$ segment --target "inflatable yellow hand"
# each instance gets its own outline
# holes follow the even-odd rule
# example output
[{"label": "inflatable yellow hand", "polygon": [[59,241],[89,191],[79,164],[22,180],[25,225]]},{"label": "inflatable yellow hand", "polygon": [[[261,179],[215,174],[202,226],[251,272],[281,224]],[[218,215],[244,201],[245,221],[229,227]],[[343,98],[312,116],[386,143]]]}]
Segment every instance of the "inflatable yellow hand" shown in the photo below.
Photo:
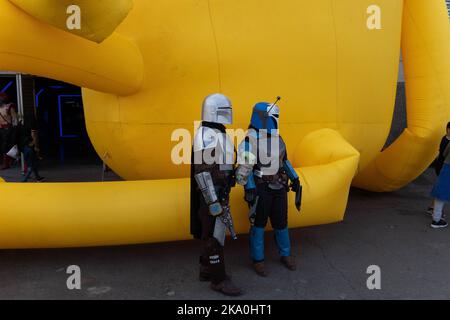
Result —
[{"label": "inflatable yellow hand", "polygon": [[133,5],[133,0],[98,0],[94,1],[90,0],[9,0],[13,3],[34,17],[60,29],[96,42],[101,42],[111,35],[119,24],[125,19]]},{"label": "inflatable yellow hand", "polygon": [[[100,91],[123,95],[130,94],[139,90],[144,75],[142,57],[138,47],[131,41],[118,34],[114,34],[101,44],[97,44],[53,27],[36,19],[7,1],[0,1],[0,17],[2,29],[0,31],[0,70],[10,70],[64,80],[71,83],[75,83],[83,87],[89,87]],[[20,1],[19,4],[48,4],[47,6],[35,7],[32,11],[40,9],[43,13],[50,12],[41,16],[47,16],[54,11],[54,7],[49,5],[60,1]],[[61,16],[67,17],[65,7],[57,6]],[[82,13],[91,11],[82,7]],[[98,3],[95,1],[88,1],[92,4]]]},{"label": "inflatable yellow hand", "polygon": [[392,191],[404,186],[421,174],[435,158],[446,123],[450,120],[450,31],[447,14],[443,1],[431,1],[407,0],[404,5],[402,43],[405,72],[407,104],[407,122],[408,126],[402,134],[390,147],[383,151],[364,168],[355,179],[354,184],[359,187],[375,191]]},{"label": "inflatable yellow hand", "polygon": [[[290,227],[336,222],[343,218],[350,186],[356,173],[355,185],[372,190],[385,191],[400,187],[420,174],[433,157],[450,108],[450,31],[444,0],[287,0],[283,1],[263,0],[185,0],[135,0],[133,9],[112,35],[99,44],[60,30],[62,18],[52,19],[53,5],[20,8],[5,0],[0,2],[0,69],[35,74],[82,85],[86,119],[89,135],[98,153],[105,156],[109,166],[126,180],[148,180],[98,184],[48,184],[30,185],[0,184],[0,195],[9,211],[0,213],[0,247],[7,248],[84,246],[151,242],[189,239],[189,165],[178,166],[172,162],[171,151],[175,144],[170,138],[175,129],[184,128],[193,133],[193,122],[200,119],[200,103],[206,95],[218,91],[231,96],[235,110],[235,128],[247,128],[253,103],[281,96],[281,133],[288,147],[289,157],[298,171],[304,188],[302,215],[297,214],[291,198],[290,205]],[[408,101],[408,129],[391,147],[380,154],[390,129],[394,106],[400,48],[401,43],[404,54]],[[235,189],[231,201],[237,230],[242,233],[248,231],[247,210],[241,189]],[[79,4],[82,12],[96,12],[92,1],[71,1]],[[66,18],[66,10],[57,11]],[[96,28],[86,33],[96,34]]]}]

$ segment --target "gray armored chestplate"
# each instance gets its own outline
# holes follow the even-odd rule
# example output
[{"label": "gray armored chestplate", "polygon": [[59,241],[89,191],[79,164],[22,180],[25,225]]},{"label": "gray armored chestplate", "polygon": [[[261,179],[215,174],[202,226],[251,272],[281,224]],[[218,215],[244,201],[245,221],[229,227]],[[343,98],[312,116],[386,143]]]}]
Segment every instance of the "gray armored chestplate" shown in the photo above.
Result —
[{"label": "gray armored chestplate", "polygon": [[221,180],[226,179],[233,173],[235,160],[235,152],[233,143],[226,133],[223,133],[218,130],[202,126],[197,131],[194,140],[193,148],[194,154],[194,163],[196,172],[205,171],[210,171],[214,179],[214,180],[222,184]]}]

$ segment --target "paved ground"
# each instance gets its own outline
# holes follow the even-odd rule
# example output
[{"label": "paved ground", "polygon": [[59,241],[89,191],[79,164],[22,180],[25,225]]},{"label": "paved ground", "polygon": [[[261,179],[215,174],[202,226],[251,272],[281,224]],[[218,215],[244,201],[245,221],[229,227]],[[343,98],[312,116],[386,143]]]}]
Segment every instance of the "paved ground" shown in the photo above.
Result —
[{"label": "paved ground", "polygon": [[[80,182],[111,181],[122,180],[112,171],[103,172],[103,167],[101,163],[96,163],[92,160],[87,162],[73,160],[69,163],[64,165],[59,164],[57,161],[51,160],[45,160],[40,164],[40,168],[39,172],[41,176],[45,177],[47,182]],[[0,171],[0,177],[9,182],[20,182],[23,178],[19,165],[16,163],[13,168],[4,171]],[[30,180],[31,183],[35,182],[33,174]]]},{"label": "paved ground", "polygon": [[[285,271],[278,263],[271,233],[267,234],[268,263],[272,275],[266,279],[258,278],[249,267],[247,236],[242,236],[227,246],[227,263],[235,281],[245,288],[245,299],[422,299],[426,298],[445,299],[450,298],[450,288],[447,284],[450,279],[450,257],[449,253],[450,230],[432,230],[429,226],[429,218],[423,213],[429,201],[427,196],[434,178],[432,172],[427,172],[409,186],[399,191],[387,194],[376,194],[354,189],[351,194],[345,221],[338,224],[292,230],[293,248],[299,259],[299,269],[295,272]],[[196,281],[198,245],[195,241],[136,246],[64,250],[0,251],[0,299],[212,299],[224,298],[208,290],[207,284]],[[66,267],[73,264],[80,265],[82,272],[82,290],[75,292],[66,290]],[[380,265],[382,273],[382,290],[370,292],[366,287],[366,270],[369,265]],[[101,177],[101,168],[97,166],[60,170],[66,178]],[[61,173],[43,170],[43,174],[53,181],[61,181]],[[11,171],[5,174],[12,180],[18,173]]]}]

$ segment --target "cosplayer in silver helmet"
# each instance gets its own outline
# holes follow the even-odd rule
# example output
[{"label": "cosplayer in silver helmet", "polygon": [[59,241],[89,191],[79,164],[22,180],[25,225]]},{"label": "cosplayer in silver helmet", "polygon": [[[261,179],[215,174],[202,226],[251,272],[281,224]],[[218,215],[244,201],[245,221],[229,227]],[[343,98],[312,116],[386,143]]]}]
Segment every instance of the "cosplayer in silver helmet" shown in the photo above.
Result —
[{"label": "cosplayer in silver helmet", "polygon": [[204,121],[223,124],[232,124],[233,118],[232,108],[232,104],[229,98],[222,94],[215,93],[206,97],[203,103],[202,114],[202,120]]},{"label": "cosplayer in silver helmet", "polygon": [[206,97],[203,103],[202,114],[202,121],[196,132],[193,147],[193,161],[191,167],[191,232],[194,237],[202,240],[202,253],[200,259],[200,273],[199,278],[211,282],[211,288],[224,294],[234,296],[241,294],[241,290],[232,283],[225,271],[224,250],[226,231],[230,231],[232,238],[236,238],[229,202],[230,192],[234,184],[234,144],[227,134],[225,125],[232,123],[232,103],[225,95],[216,93]]},{"label": "cosplayer in silver helmet", "polygon": [[[214,216],[218,216],[223,213],[223,209],[219,202],[218,196],[216,193],[216,184],[219,182],[220,178],[213,179],[214,173],[221,172],[220,176],[226,180],[233,174],[234,168],[234,159],[235,151],[233,143],[226,133],[224,124],[232,124],[232,104],[229,98],[222,94],[216,93],[206,97],[203,103],[203,121],[196,133],[193,146],[194,156],[194,171],[196,172],[194,177],[207,205],[209,206],[210,215]],[[221,231],[221,235],[216,238],[223,247],[226,234]],[[212,152],[202,153],[206,150],[215,150],[213,157]],[[228,183],[228,181],[222,181],[222,185]]]}]

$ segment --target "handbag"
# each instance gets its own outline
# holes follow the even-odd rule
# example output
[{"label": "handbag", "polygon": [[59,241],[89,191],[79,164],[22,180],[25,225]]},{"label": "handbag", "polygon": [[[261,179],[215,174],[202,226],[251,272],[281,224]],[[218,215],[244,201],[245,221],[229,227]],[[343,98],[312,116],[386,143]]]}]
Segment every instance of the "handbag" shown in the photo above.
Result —
[{"label": "handbag", "polygon": [[16,160],[19,160],[20,156],[20,153],[17,145],[14,145],[6,155]]}]

